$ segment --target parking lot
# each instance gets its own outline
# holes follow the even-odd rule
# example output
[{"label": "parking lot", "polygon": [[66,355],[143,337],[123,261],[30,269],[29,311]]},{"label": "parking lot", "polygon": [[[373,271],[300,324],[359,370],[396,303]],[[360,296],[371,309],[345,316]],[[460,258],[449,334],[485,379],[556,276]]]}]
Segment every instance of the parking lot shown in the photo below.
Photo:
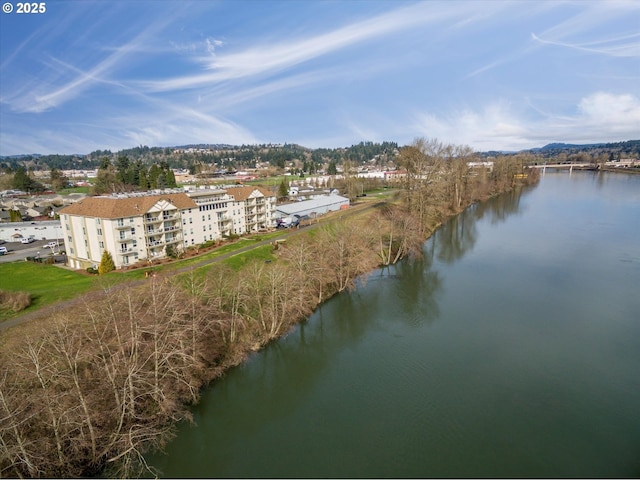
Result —
[{"label": "parking lot", "polygon": [[[52,253],[52,249],[44,245],[48,244],[52,240],[37,240],[28,244],[23,244],[19,242],[6,242],[1,244],[0,246],[7,248],[8,253],[4,255],[0,255],[0,263],[4,263],[22,260],[25,260],[29,256],[37,256],[38,254],[43,257],[48,256]],[[54,249],[56,254],[59,250],[64,250],[64,243],[59,240],[59,246]]]}]

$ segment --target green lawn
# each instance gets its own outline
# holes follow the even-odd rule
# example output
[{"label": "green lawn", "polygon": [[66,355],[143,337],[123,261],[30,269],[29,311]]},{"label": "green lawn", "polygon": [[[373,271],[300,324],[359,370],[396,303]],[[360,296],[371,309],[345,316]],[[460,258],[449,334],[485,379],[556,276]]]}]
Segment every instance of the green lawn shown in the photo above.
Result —
[{"label": "green lawn", "polygon": [[231,256],[223,262],[236,270],[237,270],[250,261],[255,260],[273,261],[277,258],[273,254],[273,245],[264,245],[238,255]]},{"label": "green lawn", "polygon": [[87,194],[91,191],[91,187],[87,186],[85,187],[72,187],[63,189],[57,192],[57,193],[62,195],[66,195],[74,193],[83,193]]},{"label": "green lawn", "polygon": [[[28,262],[14,262],[0,264],[0,289],[11,291],[22,291],[30,293],[32,297],[32,304],[28,310],[32,310],[57,301],[69,299],[91,288],[96,283],[98,276],[91,277],[52,265],[40,264]],[[6,319],[13,315],[0,312],[0,320]]]},{"label": "green lawn", "polygon": [[[254,244],[262,240],[268,240],[282,236],[286,232],[278,231],[272,233],[255,235],[242,238],[236,242],[225,245],[202,255],[184,260],[124,272],[116,271],[104,276],[94,275],[90,276],[61,268],[53,265],[39,264],[28,262],[15,262],[0,264],[0,289],[12,291],[22,291],[30,293],[32,297],[32,304],[26,311],[34,310],[55,302],[69,299],[92,288],[102,282],[116,283],[144,278],[145,272],[150,270],[160,273],[166,273],[205,262]],[[227,264],[236,270],[252,259],[268,261],[274,260],[273,245],[268,244],[223,260]],[[5,312],[0,312],[0,322],[16,315]],[[201,269],[206,272],[208,266]]]}]

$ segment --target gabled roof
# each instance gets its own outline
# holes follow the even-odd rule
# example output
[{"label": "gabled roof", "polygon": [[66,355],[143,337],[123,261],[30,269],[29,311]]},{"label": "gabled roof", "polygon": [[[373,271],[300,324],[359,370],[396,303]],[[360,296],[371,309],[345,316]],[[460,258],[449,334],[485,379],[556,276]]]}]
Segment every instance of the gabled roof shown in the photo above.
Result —
[{"label": "gabled roof", "polygon": [[227,191],[228,194],[234,197],[235,201],[243,201],[249,198],[254,191],[259,191],[263,196],[268,197],[273,197],[276,195],[268,190],[264,188],[256,186],[242,186],[240,187],[228,188]]},{"label": "gabled roof", "polygon": [[176,206],[177,209],[194,208],[198,208],[198,205],[184,193],[176,193],[172,194],[166,194],[130,197],[123,198],[111,197],[89,197],[61,209],[58,213],[63,214],[111,219],[141,215],[147,212],[157,203],[162,200],[166,200]]}]

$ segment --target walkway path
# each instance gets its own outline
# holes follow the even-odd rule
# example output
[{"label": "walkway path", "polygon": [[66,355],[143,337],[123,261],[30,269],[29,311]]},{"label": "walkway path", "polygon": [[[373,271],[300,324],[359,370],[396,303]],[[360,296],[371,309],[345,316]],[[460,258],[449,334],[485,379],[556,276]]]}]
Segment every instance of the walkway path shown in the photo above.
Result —
[{"label": "walkway path", "polygon": [[[34,319],[43,319],[52,316],[56,311],[63,310],[77,305],[79,308],[83,306],[87,300],[87,295],[91,296],[90,292],[74,298],[45,306],[37,310],[27,312],[9,320],[0,323],[0,333],[8,329]],[[164,273],[160,273],[160,276],[174,275],[187,272],[208,265],[220,262],[233,256],[238,255],[273,242],[273,239],[266,239],[252,244],[222,255],[216,257],[203,260],[195,264],[169,271]],[[338,214],[342,218],[357,214],[378,206],[385,202],[372,202],[352,207]],[[287,238],[300,233],[317,227],[326,223],[326,219],[318,223],[315,223],[301,229],[294,229],[284,234],[282,238]],[[131,288],[142,284],[148,281],[147,279],[139,279],[124,282],[111,287],[115,289]],[[332,216],[328,220],[335,218],[337,216]]]}]

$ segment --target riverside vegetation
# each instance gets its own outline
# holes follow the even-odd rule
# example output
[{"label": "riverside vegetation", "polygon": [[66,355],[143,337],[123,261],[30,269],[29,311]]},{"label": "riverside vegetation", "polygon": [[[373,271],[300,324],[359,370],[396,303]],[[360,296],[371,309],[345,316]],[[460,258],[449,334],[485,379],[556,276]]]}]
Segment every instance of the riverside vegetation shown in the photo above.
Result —
[{"label": "riverside vegetation", "polygon": [[101,293],[87,297],[83,308],[70,311],[59,310],[50,320],[33,321],[4,333],[0,341],[0,475],[33,477],[138,476],[148,469],[142,454],[160,448],[172,437],[176,422],[190,418],[189,405],[198,402],[200,389],[256,350],[284,334],[332,295],[354,286],[377,266],[393,264],[404,257],[421,254],[423,241],[447,218],[474,203],[538,180],[536,170],[525,173],[521,159],[514,157],[496,159],[492,170],[469,168],[468,162],[474,159],[471,149],[420,139],[401,150],[399,161],[406,174],[396,201],[385,203],[361,216],[328,224],[275,245],[275,261],[253,261],[237,270],[220,264],[172,277],[151,278],[143,285],[124,289],[106,286]]}]

